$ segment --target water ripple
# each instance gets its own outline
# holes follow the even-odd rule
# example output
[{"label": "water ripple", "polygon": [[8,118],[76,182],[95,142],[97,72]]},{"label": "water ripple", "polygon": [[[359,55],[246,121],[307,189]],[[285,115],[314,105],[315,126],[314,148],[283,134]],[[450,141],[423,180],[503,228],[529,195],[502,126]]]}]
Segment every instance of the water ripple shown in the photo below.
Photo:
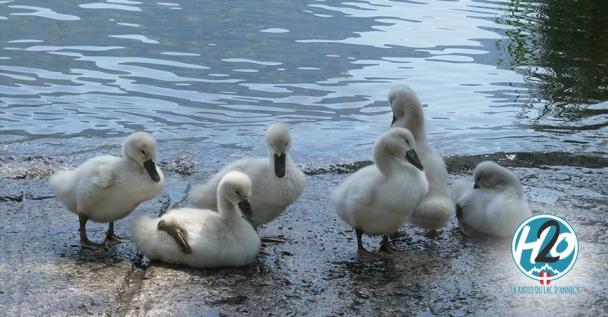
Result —
[{"label": "water ripple", "polygon": [[284,64],[280,62],[274,62],[260,61],[242,58],[226,58],[228,59],[223,59],[221,60],[225,62],[238,63],[247,63],[260,65],[269,66],[276,66]]},{"label": "water ripple", "polygon": [[[103,9],[118,10],[127,11],[138,12],[143,11],[138,7],[134,6],[117,4],[105,3],[87,3],[85,4],[80,4],[79,7],[86,9]],[[140,2],[136,3],[130,2],[133,4],[140,4],[138,3]]]},{"label": "water ripple", "polygon": [[[598,40],[597,49],[582,44],[574,31],[560,30],[582,49],[554,48],[534,35],[542,31],[544,38],[552,38],[543,24],[560,31],[547,17],[554,14],[534,1],[519,3],[507,1],[337,1],[254,2],[192,1],[151,2],[123,0],[84,3],[76,6],[60,0],[45,1],[47,8],[7,4],[7,20],[0,20],[0,144],[21,140],[43,139],[76,142],[70,138],[115,137],[141,128],[154,133],[160,140],[191,139],[193,144],[204,140],[234,149],[234,144],[257,144],[267,124],[278,119],[289,123],[299,141],[296,154],[310,158],[317,156],[347,158],[368,157],[376,137],[389,126],[391,116],[387,101],[388,89],[405,82],[418,92],[425,107],[429,137],[440,153],[487,153],[495,151],[545,151],[559,146],[565,151],[604,152],[608,118],[604,97],[608,91],[602,66],[603,44]],[[603,19],[599,8],[596,19]],[[556,61],[568,59],[567,65]]]},{"label": "water ripple", "polygon": [[64,21],[68,21],[81,20],[78,16],[66,14],[62,14],[52,10],[52,9],[40,7],[20,5],[10,5],[9,8],[31,10],[34,12],[26,12],[10,13],[10,15],[17,16],[36,16],[50,19],[55,20]]},{"label": "water ripple", "polygon": [[126,34],[122,35],[109,35],[109,37],[123,39],[127,39],[141,41],[139,42],[150,44],[159,44],[159,41],[154,40],[147,37],[143,35],[135,34]]}]

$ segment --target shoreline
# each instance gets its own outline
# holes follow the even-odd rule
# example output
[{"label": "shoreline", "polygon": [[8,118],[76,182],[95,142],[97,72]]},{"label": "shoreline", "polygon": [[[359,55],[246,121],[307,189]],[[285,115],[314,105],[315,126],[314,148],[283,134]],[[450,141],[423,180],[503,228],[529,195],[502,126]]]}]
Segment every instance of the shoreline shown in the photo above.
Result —
[{"label": "shoreline", "polygon": [[[15,174],[2,173],[0,206],[3,220],[0,242],[5,248],[0,266],[1,278],[5,282],[0,295],[0,309],[9,315],[86,314],[148,315],[182,314],[215,315],[370,315],[419,314],[425,316],[446,314],[459,315],[493,313],[507,314],[530,313],[599,313],[608,310],[607,281],[596,277],[608,274],[608,268],[602,264],[608,262],[605,208],[608,204],[608,191],[603,180],[608,179],[608,169],[603,158],[589,160],[584,155],[548,153],[544,156],[506,153],[450,157],[446,158],[451,180],[470,177],[470,169],[479,159],[496,159],[510,167],[523,183],[525,193],[535,214],[548,213],[564,217],[575,226],[581,245],[580,261],[567,276],[555,282],[555,286],[577,286],[582,291],[578,294],[546,297],[512,294],[512,286],[536,286],[517,270],[510,259],[509,242],[466,238],[461,235],[453,218],[438,236],[428,236],[421,230],[405,225],[406,236],[397,240],[396,245],[408,254],[381,261],[368,262],[357,259],[353,232],[335,216],[328,203],[329,192],[350,172],[365,165],[367,161],[321,166],[305,164],[308,185],[302,197],[279,218],[261,230],[261,234],[282,235],[289,240],[286,244],[267,246],[251,266],[213,270],[196,270],[149,262],[140,257],[131,241],[109,246],[102,252],[88,252],[79,248],[77,218],[60,205],[48,188],[47,175],[56,168],[83,161],[91,153],[86,152],[65,157],[44,156],[23,161],[17,152],[13,160],[0,159],[0,172],[9,162]],[[133,218],[143,213],[155,215],[182,200],[189,185],[204,180],[214,172],[213,165],[179,157],[161,160],[167,179],[166,189],[161,195],[143,204],[127,217],[116,222],[117,234],[130,238],[129,225]],[[91,224],[90,229],[91,240],[99,240],[106,227],[101,224]],[[588,167],[543,164],[543,157],[555,163],[571,162]],[[365,242],[369,249],[375,250],[380,239],[366,237]]]}]

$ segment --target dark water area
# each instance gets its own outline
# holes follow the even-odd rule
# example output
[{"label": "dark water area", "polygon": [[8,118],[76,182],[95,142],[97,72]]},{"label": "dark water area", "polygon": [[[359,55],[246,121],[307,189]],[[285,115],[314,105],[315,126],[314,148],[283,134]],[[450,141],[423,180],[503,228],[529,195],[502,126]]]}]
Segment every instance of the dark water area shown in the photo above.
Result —
[{"label": "dark water area", "polygon": [[106,151],[117,146],[121,138],[136,130],[152,131],[169,159],[183,154],[222,160],[228,155],[265,154],[263,139],[265,127],[275,120],[289,123],[294,139],[293,155],[301,162],[359,160],[368,159],[375,138],[390,125],[387,91],[395,85],[405,83],[415,88],[425,106],[429,137],[436,150],[445,155],[467,155],[508,151],[532,153],[561,152],[605,157],[608,116],[607,56],[608,4],[602,1],[277,1],[187,1],[153,2],[117,0],[102,2],[30,1],[0,1],[0,151],[28,155],[42,151],[49,155]]}]

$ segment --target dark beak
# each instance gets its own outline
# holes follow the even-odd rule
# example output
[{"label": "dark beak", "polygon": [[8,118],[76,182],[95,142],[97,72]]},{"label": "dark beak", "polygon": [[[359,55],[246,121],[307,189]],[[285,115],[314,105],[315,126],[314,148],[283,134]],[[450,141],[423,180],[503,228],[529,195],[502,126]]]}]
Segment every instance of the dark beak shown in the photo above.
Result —
[{"label": "dark beak", "polygon": [[479,189],[480,188],[478,184],[476,183],[475,182],[473,188],[475,189]]},{"label": "dark beak", "polygon": [[248,200],[244,200],[240,202],[239,202],[238,206],[242,213],[245,217],[248,222],[251,223],[252,212],[250,204]]},{"label": "dark beak", "polygon": [[159,182],[161,178],[156,169],[156,166],[153,160],[151,158],[143,163],[143,165],[149,175],[154,182]]},{"label": "dark beak", "polygon": [[285,174],[286,156],[285,152],[281,154],[274,154],[274,168],[275,174],[278,178],[282,178]]},{"label": "dark beak", "polygon": [[395,115],[393,114],[392,122],[391,123],[391,128],[397,119]]},{"label": "dark beak", "polygon": [[420,170],[422,171],[423,170],[423,166],[417,155],[417,153],[413,149],[406,152],[406,157],[405,157],[409,162]]}]

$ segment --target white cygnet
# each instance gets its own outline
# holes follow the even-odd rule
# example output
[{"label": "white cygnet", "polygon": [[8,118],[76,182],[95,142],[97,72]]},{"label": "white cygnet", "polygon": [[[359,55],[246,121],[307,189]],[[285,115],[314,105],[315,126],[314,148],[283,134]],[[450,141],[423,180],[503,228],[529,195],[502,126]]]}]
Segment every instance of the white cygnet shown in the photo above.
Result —
[{"label": "white cygnet", "polygon": [[531,216],[531,211],[524,198],[522,186],[519,180],[512,172],[492,161],[485,161],[478,164],[474,171],[474,185],[469,184],[468,189],[463,190],[464,182],[456,183],[453,192],[456,202],[457,217],[464,233],[468,235],[474,232],[480,232],[498,237],[511,238],[518,226],[526,219]]},{"label": "white cygnet", "polygon": [[410,132],[403,128],[392,128],[381,136],[375,145],[373,155],[375,164],[361,169],[350,176],[332,193],[331,200],[338,216],[356,230],[358,251],[359,255],[370,254],[362,245],[362,234],[384,236],[379,250],[391,253],[395,251],[389,246],[388,235],[394,233],[408,218],[425,195],[428,189],[428,183],[422,171],[423,167],[416,153],[416,141]]},{"label": "white cygnet", "polygon": [[305,179],[304,174],[295,164],[288,153],[291,146],[291,140],[288,128],[284,124],[276,123],[267,128],[266,141],[269,152],[269,158],[246,158],[231,163],[214,175],[207,183],[194,186],[189,193],[189,202],[193,207],[217,210],[217,191],[218,185],[223,176],[231,171],[240,171],[248,175],[252,181],[253,191],[250,199],[252,211],[251,224],[255,227],[269,222],[281,215],[283,211],[301,195],[305,186]]},{"label": "white cygnet", "polygon": [[416,140],[416,150],[424,168],[424,173],[429,184],[429,190],[424,198],[409,218],[408,221],[417,226],[429,230],[435,230],[441,228],[447,223],[454,213],[454,203],[450,198],[447,184],[448,178],[448,174],[443,159],[434,152],[427,142],[425,130],[425,120],[422,106],[420,101],[415,92],[409,87],[405,85],[400,85],[392,89],[389,94],[389,100],[393,113],[392,127],[400,127],[409,129]]},{"label": "white cygnet", "polygon": [[89,219],[98,222],[109,223],[109,227],[106,233],[106,241],[116,241],[120,239],[114,234],[113,222],[126,216],[137,207],[140,203],[153,198],[161,192],[164,184],[163,172],[154,163],[156,156],[156,141],[150,134],[143,132],[136,132],[127,137],[122,146],[122,158],[108,155],[91,158],[73,170],[58,171],[50,177],[50,185],[57,198],[64,204],[67,209],[79,215],[80,225],[80,241],[82,247],[93,249],[101,247],[101,245],[90,241],[86,233],[86,224]]},{"label": "white cygnet", "polygon": [[248,176],[240,172],[234,171],[226,174],[220,181],[217,193],[219,212],[207,209],[182,208],[169,211],[160,218],[152,219],[146,216],[139,217],[133,222],[132,233],[137,248],[150,259],[175,264],[182,264],[193,267],[200,268],[233,267],[246,265],[253,262],[260,249],[261,241],[257,233],[248,221],[242,218],[241,212],[246,216],[251,216],[251,211],[249,202],[252,192],[252,184]]}]

